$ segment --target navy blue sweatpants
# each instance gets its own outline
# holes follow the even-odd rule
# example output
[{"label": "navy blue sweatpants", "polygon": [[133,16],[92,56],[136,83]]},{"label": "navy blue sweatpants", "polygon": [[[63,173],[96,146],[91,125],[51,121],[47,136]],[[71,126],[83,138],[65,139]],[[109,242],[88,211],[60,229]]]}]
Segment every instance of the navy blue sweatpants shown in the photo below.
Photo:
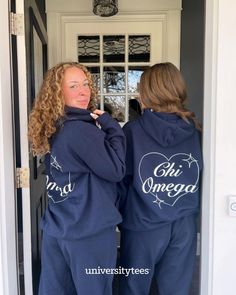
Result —
[{"label": "navy blue sweatpants", "polygon": [[120,295],[148,295],[153,277],[155,278],[158,286],[159,295],[189,295],[195,260],[197,239],[196,216],[192,215],[180,219],[154,230],[140,232],[127,230],[122,230],[121,235],[121,266],[125,268],[138,268],[149,269],[149,274],[131,274],[128,276],[122,276],[120,282]]},{"label": "navy blue sweatpants", "polygon": [[42,244],[41,265],[42,265],[39,290],[39,295],[86,295],[90,294],[97,295],[112,295],[112,282],[113,276],[110,274],[90,274],[93,272],[89,269],[104,268],[115,268],[117,254],[116,235],[115,228],[110,228],[100,233],[87,238],[76,240],[57,239],[44,233]]}]

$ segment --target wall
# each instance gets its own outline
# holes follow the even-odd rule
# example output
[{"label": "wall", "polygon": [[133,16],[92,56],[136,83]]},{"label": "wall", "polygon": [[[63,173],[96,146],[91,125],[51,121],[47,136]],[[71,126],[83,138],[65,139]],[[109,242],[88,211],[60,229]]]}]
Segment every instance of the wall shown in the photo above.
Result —
[{"label": "wall", "polygon": [[235,171],[236,163],[236,134],[235,130],[236,124],[236,115],[235,117],[236,103],[235,92],[236,80],[235,76],[236,62],[235,54],[236,50],[236,37],[235,33],[236,21],[235,14],[236,8],[236,4],[235,0],[219,0],[218,13],[218,32],[216,44],[218,49],[216,55],[217,66],[216,73],[216,95],[215,99],[216,103],[216,150],[215,157],[216,161],[215,170],[215,192],[214,215],[215,226],[214,227],[213,254],[214,258],[213,263],[213,295],[219,295],[223,294],[232,295],[236,294],[235,280],[236,274],[236,217],[230,217],[227,210],[228,206],[227,197],[232,194],[236,196],[236,175]]},{"label": "wall", "polygon": [[[131,1],[123,0],[118,0],[118,6],[119,12],[123,13],[126,11],[136,12],[137,9],[142,12],[155,10],[178,9],[181,7],[181,0],[145,0],[147,1],[139,0],[129,0]],[[74,12],[74,13],[78,12],[83,13],[83,12],[87,13],[88,11],[92,13],[92,0],[66,0],[68,1],[60,0],[46,0],[46,8],[47,12],[51,11],[64,12]]]},{"label": "wall", "polygon": [[204,49],[204,20],[205,16],[204,14],[205,4],[205,0],[182,0],[181,30],[181,56],[180,67],[185,79],[187,86],[189,99],[188,102],[188,106],[196,115],[200,122],[202,122],[203,116],[203,83]]}]

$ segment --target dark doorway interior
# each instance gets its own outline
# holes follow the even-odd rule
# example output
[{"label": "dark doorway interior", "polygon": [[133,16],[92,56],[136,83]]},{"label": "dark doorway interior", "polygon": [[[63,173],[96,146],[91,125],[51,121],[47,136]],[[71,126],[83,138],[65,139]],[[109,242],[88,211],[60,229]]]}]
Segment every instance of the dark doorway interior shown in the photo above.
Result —
[{"label": "dark doorway interior", "polygon": [[182,0],[181,28],[181,46],[180,50],[181,54],[180,59],[180,68],[184,76],[187,85],[188,95],[189,97],[188,106],[196,115],[199,121],[202,123],[203,113],[203,91],[204,69],[204,38],[205,16],[205,0]]}]

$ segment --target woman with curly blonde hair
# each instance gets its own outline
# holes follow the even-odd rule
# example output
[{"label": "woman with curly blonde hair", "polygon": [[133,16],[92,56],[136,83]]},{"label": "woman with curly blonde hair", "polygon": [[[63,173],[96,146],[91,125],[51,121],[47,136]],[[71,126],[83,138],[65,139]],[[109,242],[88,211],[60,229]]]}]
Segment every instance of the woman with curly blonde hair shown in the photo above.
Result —
[{"label": "woman with curly blonde hair", "polygon": [[95,109],[96,93],[93,87],[91,76],[87,68],[76,62],[58,64],[47,72],[31,113],[29,121],[29,138],[34,156],[45,154],[46,176],[46,186],[49,200],[48,205],[41,222],[43,233],[41,261],[42,266],[39,290],[40,295],[56,294],[71,295],[76,294],[85,295],[90,294],[112,295],[112,275],[90,275],[91,269],[100,268],[115,268],[116,260],[116,225],[121,222],[121,217],[116,207],[116,182],[120,181],[124,175],[125,167],[125,137],[118,123],[105,112]]},{"label": "woman with curly blonde hair", "polygon": [[87,77],[89,87],[91,91],[90,99],[88,109],[92,111],[95,110],[96,102],[96,91],[93,86],[93,83],[91,75],[85,66],[77,63],[71,62],[66,63],[61,63],[55,66],[47,72],[41,88],[36,98],[33,109],[30,115],[29,124],[29,131],[28,133],[31,144],[31,149],[34,155],[38,155],[47,153],[50,149],[49,143],[49,139],[56,130],[56,125],[59,119],[63,117],[65,113],[64,106],[65,108],[65,103],[63,95],[62,82],[64,75],[66,69],[72,67],[72,66],[82,70]]},{"label": "woman with curly blonde hair", "polygon": [[127,138],[126,175],[120,186],[120,193],[121,199],[120,206],[123,219],[121,226],[121,267],[143,269],[143,274],[137,280],[137,275],[122,276],[120,294],[125,295],[148,295],[153,277],[157,282],[159,294],[166,295],[174,294],[188,295],[190,288],[194,265],[197,238],[196,219],[199,210],[200,188],[200,174],[202,167],[202,158],[200,142],[200,136],[194,114],[185,107],[187,96],[185,83],[180,71],[171,62],[156,64],[144,71],[141,77],[140,86],[140,97],[143,113],[137,120],[127,123],[124,127],[124,132]]}]

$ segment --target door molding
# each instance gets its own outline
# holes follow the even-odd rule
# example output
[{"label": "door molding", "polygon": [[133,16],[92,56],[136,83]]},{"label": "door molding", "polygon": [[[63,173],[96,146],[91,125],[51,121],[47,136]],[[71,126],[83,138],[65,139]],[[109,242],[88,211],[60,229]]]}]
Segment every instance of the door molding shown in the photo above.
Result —
[{"label": "door molding", "polygon": [[[28,122],[27,115],[28,111],[27,98],[27,78],[26,55],[25,38],[25,34],[21,36],[17,36],[18,75],[19,93],[19,103],[20,128],[21,162],[22,167],[29,169],[29,148],[27,135],[28,129]],[[23,237],[24,275],[25,295],[33,295],[32,280],[32,254],[31,231],[30,201],[30,188],[22,188],[22,204],[23,226]],[[24,0],[16,0],[16,13],[23,14],[24,16]],[[23,29],[25,33],[25,23],[25,22],[23,22]]]},{"label": "door molding", "polygon": [[201,295],[213,295],[213,265],[214,257],[213,253],[214,243],[214,236],[215,226],[214,221],[215,199],[215,176],[216,148],[216,114],[217,80],[217,64],[218,36],[218,0],[206,0],[205,31],[205,41],[204,86],[204,111],[203,120],[204,124],[203,145],[204,167],[203,176],[202,197],[201,220],[201,235],[202,239],[201,244],[201,270],[200,289]]},{"label": "door molding", "polygon": [[2,1],[0,13],[0,35],[1,43],[0,66],[0,293],[5,295],[18,294],[17,260],[16,237],[17,230],[16,226],[15,197],[16,188],[15,183],[15,167],[13,133],[13,112],[11,83],[12,79],[11,56],[10,54],[11,50],[9,26],[9,10],[8,1]]},{"label": "door molding", "polygon": [[[47,34],[45,26],[35,0],[30,0],[26,1],[24,7],[25,13],[25,30],[26,58],[27,80],[27,97],[28,113],[30,113],[36,96],[40,89],[44,75],[47,70]],[[30,195],[31,229],[32,268],[32,273],[33,293],[37,295],[40,275],[40,265],[42,232],[40,228],[40,222],[42,215],[44,212],[47,201],[44,170],[45,171],[44,156],[38,156],[34,157],[31,152],[29,156],[30,178]]]},{"label": "door molding", "polygon": [[141,22],[156,22],[161,23],[163,40],[162,41],[162,59],[166,59],[163,55],[165,52],[166,44],[167,40],[166,36],[168,36],[167,27],[167,13],[158,13],[160,14],[150,16],[142,15],[117,16],[117,17],[109,19],[98,18],[91,16],[92,17],[86,16],[66,14],[62,14],[60,18],[60,23],[57,25],[60,29],[60,35],[58,42],[59,48],[61,48],[61,59],[63,60],[66,55],[66,47],[65,49],[66,43],[66,26],[70,24],[86,24],[91,25],[91,23],[95,24],[100,23],[106,23]]},{"label": "door molding", "polygon": [[[171,10],[169,11],[153,11],[152,13],[144,14],[129,14],[119,15],[108,19],[104,18],[99,18],[95,16],[91,16],[77,13],[55,13],[49,12],[48,23],[48,35],[50,40],[48,53],[49,59],[49,67],[51,67],[57,63],[62,61],[65,54],[65,31],[66,25],[70,24],[103,23],[113,23],[128,22],[160,22],[162,25],[163,34],[163,38],[162,42],[163,46],[162,50],[164,54],[163,56],[163,60],[167,60],[169,56],[175,64],[179,67],[180,49],[180,24],[181,10]],[[174,51],[171,49],[174,48]]]}]

